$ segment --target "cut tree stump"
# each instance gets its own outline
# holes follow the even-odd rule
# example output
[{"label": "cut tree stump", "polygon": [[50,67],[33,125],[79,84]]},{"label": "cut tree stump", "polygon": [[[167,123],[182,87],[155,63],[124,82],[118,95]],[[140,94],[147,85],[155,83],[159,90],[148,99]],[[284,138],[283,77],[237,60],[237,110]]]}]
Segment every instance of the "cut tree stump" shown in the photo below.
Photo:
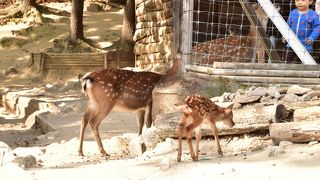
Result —
[{"label": "cut tree stump", "polygon": [[270,124],[269,130],[270,132],[270,136],[274,143],[275,144],[277,145],[280,141],[301,142],[319,141],[320,139],[320,121],[315,121],[311,122],[298,122],[278,123],[274,123]]}]

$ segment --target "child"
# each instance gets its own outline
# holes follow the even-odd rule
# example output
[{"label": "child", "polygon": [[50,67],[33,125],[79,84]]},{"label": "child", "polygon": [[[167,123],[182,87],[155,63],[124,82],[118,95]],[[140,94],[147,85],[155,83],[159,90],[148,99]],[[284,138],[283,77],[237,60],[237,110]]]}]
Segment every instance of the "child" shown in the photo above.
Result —
[{"label": "child", "polygon": [[[309,9],[310,4],[312,4],[312,0],[295,0],[295,3],[296,9],[292,10],[289,15],[287,22],[289,26],[292,30],[297,36],[300,41],[304,46],[309,53],[311,53],[313,49],[313,44],[315,40],[317,40],[320,34],[320,26],[319,17],[317,13],[311,9]],[[287,47],[289,51],[287,57],[287,61],[291,64],[296,56],[296,55],[292,49],[291,48],[289,44],[287,44]]]}]

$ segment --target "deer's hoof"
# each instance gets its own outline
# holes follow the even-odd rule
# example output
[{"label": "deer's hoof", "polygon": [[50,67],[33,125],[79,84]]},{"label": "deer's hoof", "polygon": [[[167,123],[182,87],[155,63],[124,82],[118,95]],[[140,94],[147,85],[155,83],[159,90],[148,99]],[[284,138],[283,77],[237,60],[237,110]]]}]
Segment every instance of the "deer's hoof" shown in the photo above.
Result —
[{"label": "deer's hoof", "polygon": [[177,162],[181,162],[181,157],[178,157],[177,160]]},{"label": "deer's hoof", "polygon": [[83,152],[79,150],[78,153],[79,156],[84,156]]},{"label": "deer's hoof", "polygon": [[195,158],[192,158],[194,162],[197,162],[198,161],[198,157],[193,157]]}]

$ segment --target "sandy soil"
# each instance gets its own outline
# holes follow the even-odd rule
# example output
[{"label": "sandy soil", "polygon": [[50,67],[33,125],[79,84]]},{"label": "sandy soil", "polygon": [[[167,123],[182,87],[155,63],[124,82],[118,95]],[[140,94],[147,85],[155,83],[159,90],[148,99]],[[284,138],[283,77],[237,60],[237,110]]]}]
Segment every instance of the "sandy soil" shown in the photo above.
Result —
[{"label": "sandy soil", "polygon": [[[177,143],[176,139],[168,139],[158,144],[154,149],[150,149],[141,156],[134,158],[129,158],[127,153],[120,154],[115,150],[114,139],[119,138],[134,137],[136,132],[135,115],[131,113],[124,113],[112,112],[108,118],[101,125],[101,135],[106,149],[112,156],[107,160],[98,153],[98,149],[91,130],[87,127],[84,149],[85,157],[79,157],[77,152],[80,121],[85,103],[83,99],[77,103],[82,104],[78,111],[67,112],[46,117],[46,121],[56,130],[47,135],[47,139],[38,139],[33,146],[41,149],[45,149],[45,153],[35,155],[37,159],[37,165],[24,171],[9,163],[0,168],[0,177],[6,179],[97,179],[220,179],[306,179],[319,179],[320,175],[318,171],[320,167],[320,144],[316,142],[305,144],[293,144],[285,141],[279,146],[273,146],[267,135],[260,136],[252,135],[246,135],[238,137],[226,137],[221,139],[221,145],[224,152],[224,157],[218,157],[213,139],[202,139],[200,147],[200,157],[198,162],[192,162],[185,141],[184,143],[182,163],[176,163]],[[18,74],[0,77],[1,88],[9,86],[37,86],[43,82],[33,80],[32,73],[28,67],[29,63],[28,52],[39,52],[51,46],[53,38],[63,38],[67,36],[68,28],[68,23],[61,22],[35,27],[32,32],[21,36],[29,41],[20,48],[13,46],[6,49],[0,49],[0,70],[5,70],[12,65],[18,67]],[[108,12],[86,13],[84,18],[85,30],[85,36],[103,43],[108,46],[119,37],[122,21],[122,10],[114,9]],[[0,27],[1,36],[11,36],[10,31],[15,28],[20,29],[23,25],[5,26]],[[66,7],[64,3],[56,4],[49,5],[66,9],[70,8],[70,4]],[[10,127],[11,125],[1,125]],[[2,133],[6,131],[1,129]]]}]

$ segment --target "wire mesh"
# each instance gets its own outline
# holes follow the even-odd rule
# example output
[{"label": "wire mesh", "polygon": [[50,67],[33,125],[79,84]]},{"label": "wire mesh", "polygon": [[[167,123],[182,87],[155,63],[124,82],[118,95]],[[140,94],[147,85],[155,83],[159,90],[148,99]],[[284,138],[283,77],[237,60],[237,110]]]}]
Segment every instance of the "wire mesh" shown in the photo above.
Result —
[{"label": "wire mesh", "polygon": [[[192,24],[192,43],[191,58],[189,58],[187,64],[189,68],[198,68],[194,71],[202,71],[213,76],[218,75],[224,75],[232,78],[249,82],[281,83],[296,84],[319,84],[319,79],[313,80],[319,77],[319,69],[318,64],[315,68],[310,65],[303,65],[300,59],[295,54],[292,49],[287,49],[287,44],[279,30],[266,14],[257,1],[235,0],[193,0],[192,18],[189,23]],[[289,14],[295,7],[294,1],[286,0],[275,0],[271,1],[285,21],[287,21]],[[313,51],[310,53],[315,61],[320,62],[319,56],[320,52],[318,39],[313,45]],[[213,69],[200,70],[199,66],[205,66]],[[251,63],[246,66],[235,65],[239,63]],[[310,9],[315,9],[314,5],[310,5]],[[255,11],[248,14],[249,9]],[[302,53],[309,53],[306,49]]]}]

